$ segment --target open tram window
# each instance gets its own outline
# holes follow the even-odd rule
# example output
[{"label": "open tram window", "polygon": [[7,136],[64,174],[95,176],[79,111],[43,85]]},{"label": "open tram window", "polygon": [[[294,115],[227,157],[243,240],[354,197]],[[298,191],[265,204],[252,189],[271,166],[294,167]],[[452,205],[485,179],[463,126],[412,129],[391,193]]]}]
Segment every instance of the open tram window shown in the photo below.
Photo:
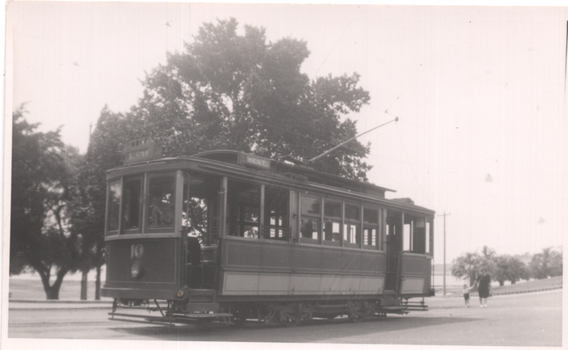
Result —
[{"label": "open tram window", "polygon": [[148,176],[147,202],[146,215],[146,224],[148,229],[154,231],[157,229],[172,231],[174,226],[175,206],[175,200],[176,182],[174,174],[153,174]]},{"label": "open tram window", "polygon": [[260,198],[260,185],[234,181],[229,179],[228,184],[227,205],[228,235],[237,236],[248,238],[259,238]]},{"label": "open tram window", "polygon": [[364,208],[363,215],[363,221],[364,225],[363,232],[363,247],[366,248],[378,249],[382,249],[379,226],[379,210],[375,208]]},{"label": "open tram window", "polygon": [[344,246],[359,247],[361,240],[361,227],[360,206],[346,203],[345,206],[345,216],[344,229],[343,234]]},{"label": "open tram window", "polygon": [[108,208],[107,235],[114,235],[118,234],[119,229],[120,209],[120,205],[122,194],[122,190],[121,179],[110,182],[108,188]]},{"label": "open tram window", "polygon": [[432,248],[433,242],[433,235],[432,230],[433,226],[431,220],[433,219],[427,219],[426,221],[425,234],[425,253],[431,255],[433,254]]},{"label": "open tram window", "polygon": [[184,176],[184,186],[182,216],[182,226],[188,235],[199,238],[204,245],[217,244],[219,236],[219,209],[218,202],[220,189],[219,188],[220,181],[219,177],[202,174],[186,174]]},{"label": "open tram window", "polygon": [[312,243],[316,244],[319,243],[319,235],[321,223],[321,198],[307,195],[301,195],[301,226],[300,231],[301,237],[301,241],[307,243]]},{"label": "open tram window", "polygon": [[287,189],[270,186],[266,186],[265,191],[264,221],[263,236],[266,239],[288,240],[290,236],[289,213],[289,190]]},{"label": "open tram window", "polygon": [[426,220],[423,218],[410,215],[405,215],[404,224],[404,235],[403,239],[404,245],[403,250],[410,251],[415,253],[424,254],[426,253]]},{"label": "open tram window", "polygon": [[142,189],[142,184],[143,182],[142,177],[137,177],[133,178],[125,178],[124,181],[123,203],[122,214],[122,228],[125,233],[140,233],[141,224],[141,213]]},{"label": "open tram window", "polygon": [[323,238],[324,244],[333,245],[340,245],[341,237],[341,222],[342,204],[340,201],[328,200],[324,200],[324,217]]}]

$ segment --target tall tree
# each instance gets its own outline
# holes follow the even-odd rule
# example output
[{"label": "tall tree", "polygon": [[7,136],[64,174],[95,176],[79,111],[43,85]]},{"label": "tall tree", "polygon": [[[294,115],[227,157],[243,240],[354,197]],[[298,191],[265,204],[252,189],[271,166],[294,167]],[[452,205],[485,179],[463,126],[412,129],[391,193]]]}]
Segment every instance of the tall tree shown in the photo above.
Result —
[{"label": "tall tree", "polygon": [[95,289],[95,299],[100,301],[101,275],[101,269],[105,261],[104,229],[105,215],[106,182],[105,173],[107,169],[120,165],[122,161],[120,149],[125,141],[129,139],[130,132],[127,128],[126,118],[121,114],[112,113],[105,105],[102,111],[90,141],[88,149],[80,168],[80,174],[78,179],[79,191],[72,204],[74,209],[70,218],[71,230],[79,239],[80,244],[81,264],[79,268],[82,272],[81,299],[87,299],[87,273],[94,268],[96,272]]},{"label": "tall tree", "polygon": [[[306,42],[286,37],[273,43],[266,40],[265,29],[245,26],[243,36],[237,33],[238,22],[233,19],[203,25],[191,44],[186,45],[185,52],[168,55],[167,64],[157,67],[144,80],[144,95],[130,113],[130,135],[149,136],[161,144],[166,156],[188,155],[211,149],[231,149],[254,153],[272,158],[290,155],[296,158],[307,160],[356,135],[356,123],[346,117],[359,109],[370,100],[368,92],[358,86],[359,74],[318,77],[312,80],[300,70],[302,63],[309,55]],[[369,148],[354,140],[347,148],[340,148],[332,154],[317,160],[313,165],[320,170],[352,178],[366,180],[366,172],[371,168],[362,159],[368,154]]]},{"label": "tall tree", "polygon": [[453,276],[464,279],[467,278],[469,279],[469,284],[472,285],[474,284],[479,272],[482,258],[478,253],[464,253],[463,255],[453,260],[452,265],[452,270],[451,272]]},{"label": "tall tree", "polygon": [[533,277],[537,279],[541,279],[549,277],[561,276],[563,272],[563,263],[562,252],[555,250],[550,247],[548,247],[543,249],[541,253],[534,254],[531,261],[529,264],[529,268]]},{"label": "tall tree", "polygon": [[506,255],[495,256],[496,269],[494,278],[498,281],[501,286],[503,286],[505,281],[509,281],[513,284],[522,279],[528,280],[529,274],[526,264],[517,257]]},{"label": "tall tree", "polygon": [[[65,275],[76,270],[78,261],[76,236],[69,234],[66,212],[68,202],[74,192],[75,168],[79,158],[77,150],[64,145],[60,139],[59,130],[46,133],[36,132],[37,124],[30,124],[24,119],[25,109],[22,105],[13,114],[12,175],[11,198],[10,257],[10,274],[18,274],[28,267],[33,268],[40,275],[47,299],[58,299],[60,286]],[[56,278],[52,285],[50,281],[53,269],[55,269]]]}]

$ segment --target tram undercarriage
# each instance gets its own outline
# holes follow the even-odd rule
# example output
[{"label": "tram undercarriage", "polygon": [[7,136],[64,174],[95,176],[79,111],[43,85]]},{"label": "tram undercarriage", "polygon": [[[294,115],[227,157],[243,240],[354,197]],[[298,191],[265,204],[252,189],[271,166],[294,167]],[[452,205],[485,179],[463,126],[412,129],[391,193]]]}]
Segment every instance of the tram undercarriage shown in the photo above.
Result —
[{"label": "tram undercarriage", "polygon": [[[126,300],[114,299],[112,311],[108,314],[112,320],[166,325],[187,324],[218,323],[227,325],[244,326],[248,319],[262,325],[283,326],[294,326],[317,319],[333,319],[339,317],[344,317],[355,323],[375,317],[385,317],[389,314],[406,314],[410,311],[427,311],[428,307],[424,302],[424,298],[420,301],[411,302],[406,299],[391,298],[371,299],[358,299],[278,301],[216,302],[186,303],[176,301],[169,301],[160,303],[156,300]],[[126,309],[131,313],[123,313],[119,309]]]}]

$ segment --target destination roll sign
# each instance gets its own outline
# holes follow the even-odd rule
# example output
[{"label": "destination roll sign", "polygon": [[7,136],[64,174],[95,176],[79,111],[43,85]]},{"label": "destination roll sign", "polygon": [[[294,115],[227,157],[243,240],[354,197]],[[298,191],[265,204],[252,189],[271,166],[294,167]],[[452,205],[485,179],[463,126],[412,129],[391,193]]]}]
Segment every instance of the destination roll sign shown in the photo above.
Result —
[{"label": "destination roll sign", "polygon": [[125,157],[124,161],[125,165],[154,159],[162,157],[161,147],[157,144],[151,139],[146,138],[132,141],[126,146],[124,151]]},{"label": "destination roll sign", "polygon": [[239,154],[239,163],[264,169],[269,170],[270,170],[271,163],[270,159],[248,154],[241,154],[243,153]]}]

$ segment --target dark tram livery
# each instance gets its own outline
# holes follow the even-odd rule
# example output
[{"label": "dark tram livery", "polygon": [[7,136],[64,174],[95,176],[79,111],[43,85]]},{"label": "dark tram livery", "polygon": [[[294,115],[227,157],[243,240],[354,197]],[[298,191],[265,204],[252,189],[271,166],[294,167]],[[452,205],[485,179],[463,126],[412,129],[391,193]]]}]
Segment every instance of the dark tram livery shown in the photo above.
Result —
[{"label": "dark tram livery", "polygon": [[[385,199],[386,188],[317,171],[299,163],[286,160],[277,161],[235,151],[209,151],[189,157],[161,158],[159,147],[150,140],[140,140],[127,147],[125,165],[108,171],[107,213],[105,235],[107,250],[107,277],[101,295],[114,298],[112,319],[162,323],[185,323],[208,320],[239,324],[248,319],[290,325],[315,318],[331,318],[345,315],[355,322],[367,317],[427,309],[423,298],[432,295],[431,274],[434,211],[417,206],[409,199]],[[156,312],[135,313],[142,309]]]}]

